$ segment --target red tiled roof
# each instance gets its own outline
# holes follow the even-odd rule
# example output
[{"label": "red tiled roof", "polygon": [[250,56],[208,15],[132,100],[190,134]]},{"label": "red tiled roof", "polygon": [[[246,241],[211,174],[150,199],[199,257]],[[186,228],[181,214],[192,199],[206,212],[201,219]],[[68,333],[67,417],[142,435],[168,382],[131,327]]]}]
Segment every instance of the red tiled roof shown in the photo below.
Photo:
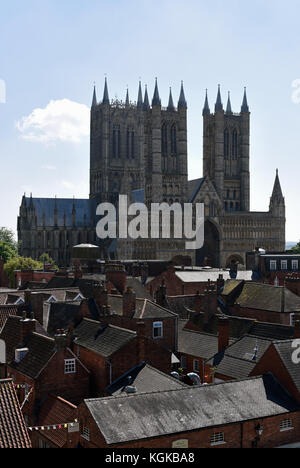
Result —
[{"label": "red tiled roof", "polygon": [[[78,418],[78,411],[76,406],[58,396],[50,395],[49,396],[41,408],[38,419],[38,426],[57,425],[62,424],[71,423]],[[59,429],[61,430],[40,431],[41,434],[48,439],[57,446],[61,448],[67,443],[68,433],[68,429]]]},{"label": "red tiled roof", "polygon": [[18,399],[14,387],[13,382],[10,378],[9,380],[0,380],[0,448],[31,448],[31,443],[23,416],[20,407]]}]

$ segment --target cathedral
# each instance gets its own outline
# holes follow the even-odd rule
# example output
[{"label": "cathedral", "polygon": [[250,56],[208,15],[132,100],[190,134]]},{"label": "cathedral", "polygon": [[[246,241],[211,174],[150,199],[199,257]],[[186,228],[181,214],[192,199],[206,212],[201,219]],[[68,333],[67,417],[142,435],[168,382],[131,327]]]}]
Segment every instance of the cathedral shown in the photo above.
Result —
[{"label": "cathedral", "polygon": [[[46,199],[23,196],[18,219],[18,234],[21,256],[37,258],[46,251],[61,267],[70,265],[73,246],[84,243],[99,245],[104,259],[170,260],[179,255],[190,256],[194,264],[201,266],[228,267],[233,261],[244,265],[246,253],[260,247],[271,252],[285,251],[285,202],[277,172],[268,212],[250,212],[250,113],[245,89],[240,113],[233,113],[229,94],[226,109],[223,105],[220,85],[213,113],[210,109],[207,92],[203,110],[203,178],[188,181],[187,120],[187,104],[182,83],[178,103],[175,107],[171,89],[167,107],[162,107],[157,80],[151,104],[146,86],[144,93],[140,82],[137,102],[130,102],[128,90],[125,101],[110,100],[107,80],[105,80],[103,99],[98,102],[95,88],[91,110],[90,151],[90,199]],[[149,206],[153,203],[203,203],[205,207],[205,238],[204,245],[199,251],[187,252],[182,239],[99,240],[96,234],[96,208],[99,203],[108,202],[117,205],[120,194],[127,195],[133,201],[142,202]]]}]

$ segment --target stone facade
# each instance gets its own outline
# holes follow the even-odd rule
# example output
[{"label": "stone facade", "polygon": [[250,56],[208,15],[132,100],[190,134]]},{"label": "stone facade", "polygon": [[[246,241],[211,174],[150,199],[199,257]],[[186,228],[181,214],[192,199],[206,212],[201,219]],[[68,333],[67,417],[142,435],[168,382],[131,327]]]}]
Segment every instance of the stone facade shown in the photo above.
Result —
[{"label": "stone facade", "polygon": [[[187,130],[187,105],[182,84],[178,105],[174,106],[171,90],[167,108],[162,107],[156,80],[153,99],[150,107],[147,87],[143,98],[140,82],[137,102],[131,103],[127,91],[126,102],[110,100],[106,81],[102,103],[98,103],[95,89],[91,108],[90,189],[89,200],[36,199],[23,197],[18,224],[19,241],[21,241],[20,254],[37,258],[45,251],[60,265],[70,265],[72,247],[83,242],[97,244],[101,247],[102,256],[117,259],[160,259],[169,260],[179,255],[190,255],[197,265],[226,266],[233,260],[245,265],[245,253],[259,247],[269,251],[281,251],[285,249],[285,204],[277,174],[269,211],[264,213],[250,212],[250,113],[245,93],[240,114],[233,114],[229,96],[226,111],[224,109],[219,88],[214,114],[210,112],[207,95],[203,112],[203,179],[188,181]],[[98,241],[96,234],[96,206],[101,202],[109,202],[117,207],[120,194],[128,196],[130,202],[143,202],[150,208],[151,203],[205,203],[205,245],[200,251],[186,252],[183,239],[148,239],[108,241]]]}]

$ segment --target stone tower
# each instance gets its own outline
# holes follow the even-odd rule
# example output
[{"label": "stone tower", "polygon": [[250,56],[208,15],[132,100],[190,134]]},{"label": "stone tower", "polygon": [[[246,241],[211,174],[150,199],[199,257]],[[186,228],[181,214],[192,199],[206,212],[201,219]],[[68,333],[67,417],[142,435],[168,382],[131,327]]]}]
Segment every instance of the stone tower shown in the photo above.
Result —
[{"label": "stone tower", "polygon": [[247,100],[246,89],[245,89],[241,112],[237,114],[233,113],[231,105],[230,94],[228,96],[227,106],[225,111],[222,102],[220,86],[219,86],[215,108],[215,113],[210,113],[207,92],[203,112],[203,173],[204,177],[208,176],[215,186],[219,196],[224,204],[224,212],[242,211],[246,212],[250,210],[250,176],[249,163],[250,141],[250,114]]},{"label": "stone tower", "polygon": [[181,202],[185,200],[187,184],[187,105],[182,84],[178,107],[174,106],[171,89],[167,108],[162,107],[157,80],[152,101],[152,106],[150,106],[147,86],[143,99],[141,84],[139,82],[138,98],[137,102],[130,102],[128,90],[125,102],[116,100],[110,102],[107,81],[106,79],[102,103],[98,103],[95,88],[93,98],[91,112],[90,186],[90,199],[98,203],[106,201],[116,204],[119,194],[130,196],[133,190],[143,190],[145,203],[158,202]]}]

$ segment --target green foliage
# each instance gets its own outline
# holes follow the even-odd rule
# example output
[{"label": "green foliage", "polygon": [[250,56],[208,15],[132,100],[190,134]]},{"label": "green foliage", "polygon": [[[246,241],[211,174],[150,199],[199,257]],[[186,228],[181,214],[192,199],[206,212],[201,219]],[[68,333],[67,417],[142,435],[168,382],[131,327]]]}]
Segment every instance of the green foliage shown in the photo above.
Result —
[{"label": "green foliage", "polygon": [[0,259],[1,259],[6,263],[13,258],[17,257],[18,253],[16,248],[9,243],[7,242],[0,241]]},{"label": "green foliage", "polygon": [[0,242],[3,242],[9,244],[16,249],[17,248],[17,244],[15,240],[14,232],[13,231],[9,229],[4,227],[0,227]]},{"label": "green foliage", "polygon": [[300,254],[300,240],[297,245],[292,248],[291,251],[296,254]]},{"label": "green foliage", "polygon": [[44,265],[50,265],[54,268],[53,269],[59,270],[58,269],[57,265],[56,265],[54,260],[48,255],[50,254],[44,253],[40,256],[39,261]]},{"label": "green foliage", "polygon": [[15,287],[15,280],[14,271],[17,270],[41,270],[43,269],[43,265],[41,262],[33,260],[32,258],[17,257],[9,260],[4,266],[4,270],[6,274],[9,279],[11,286],[11,287]]}]

